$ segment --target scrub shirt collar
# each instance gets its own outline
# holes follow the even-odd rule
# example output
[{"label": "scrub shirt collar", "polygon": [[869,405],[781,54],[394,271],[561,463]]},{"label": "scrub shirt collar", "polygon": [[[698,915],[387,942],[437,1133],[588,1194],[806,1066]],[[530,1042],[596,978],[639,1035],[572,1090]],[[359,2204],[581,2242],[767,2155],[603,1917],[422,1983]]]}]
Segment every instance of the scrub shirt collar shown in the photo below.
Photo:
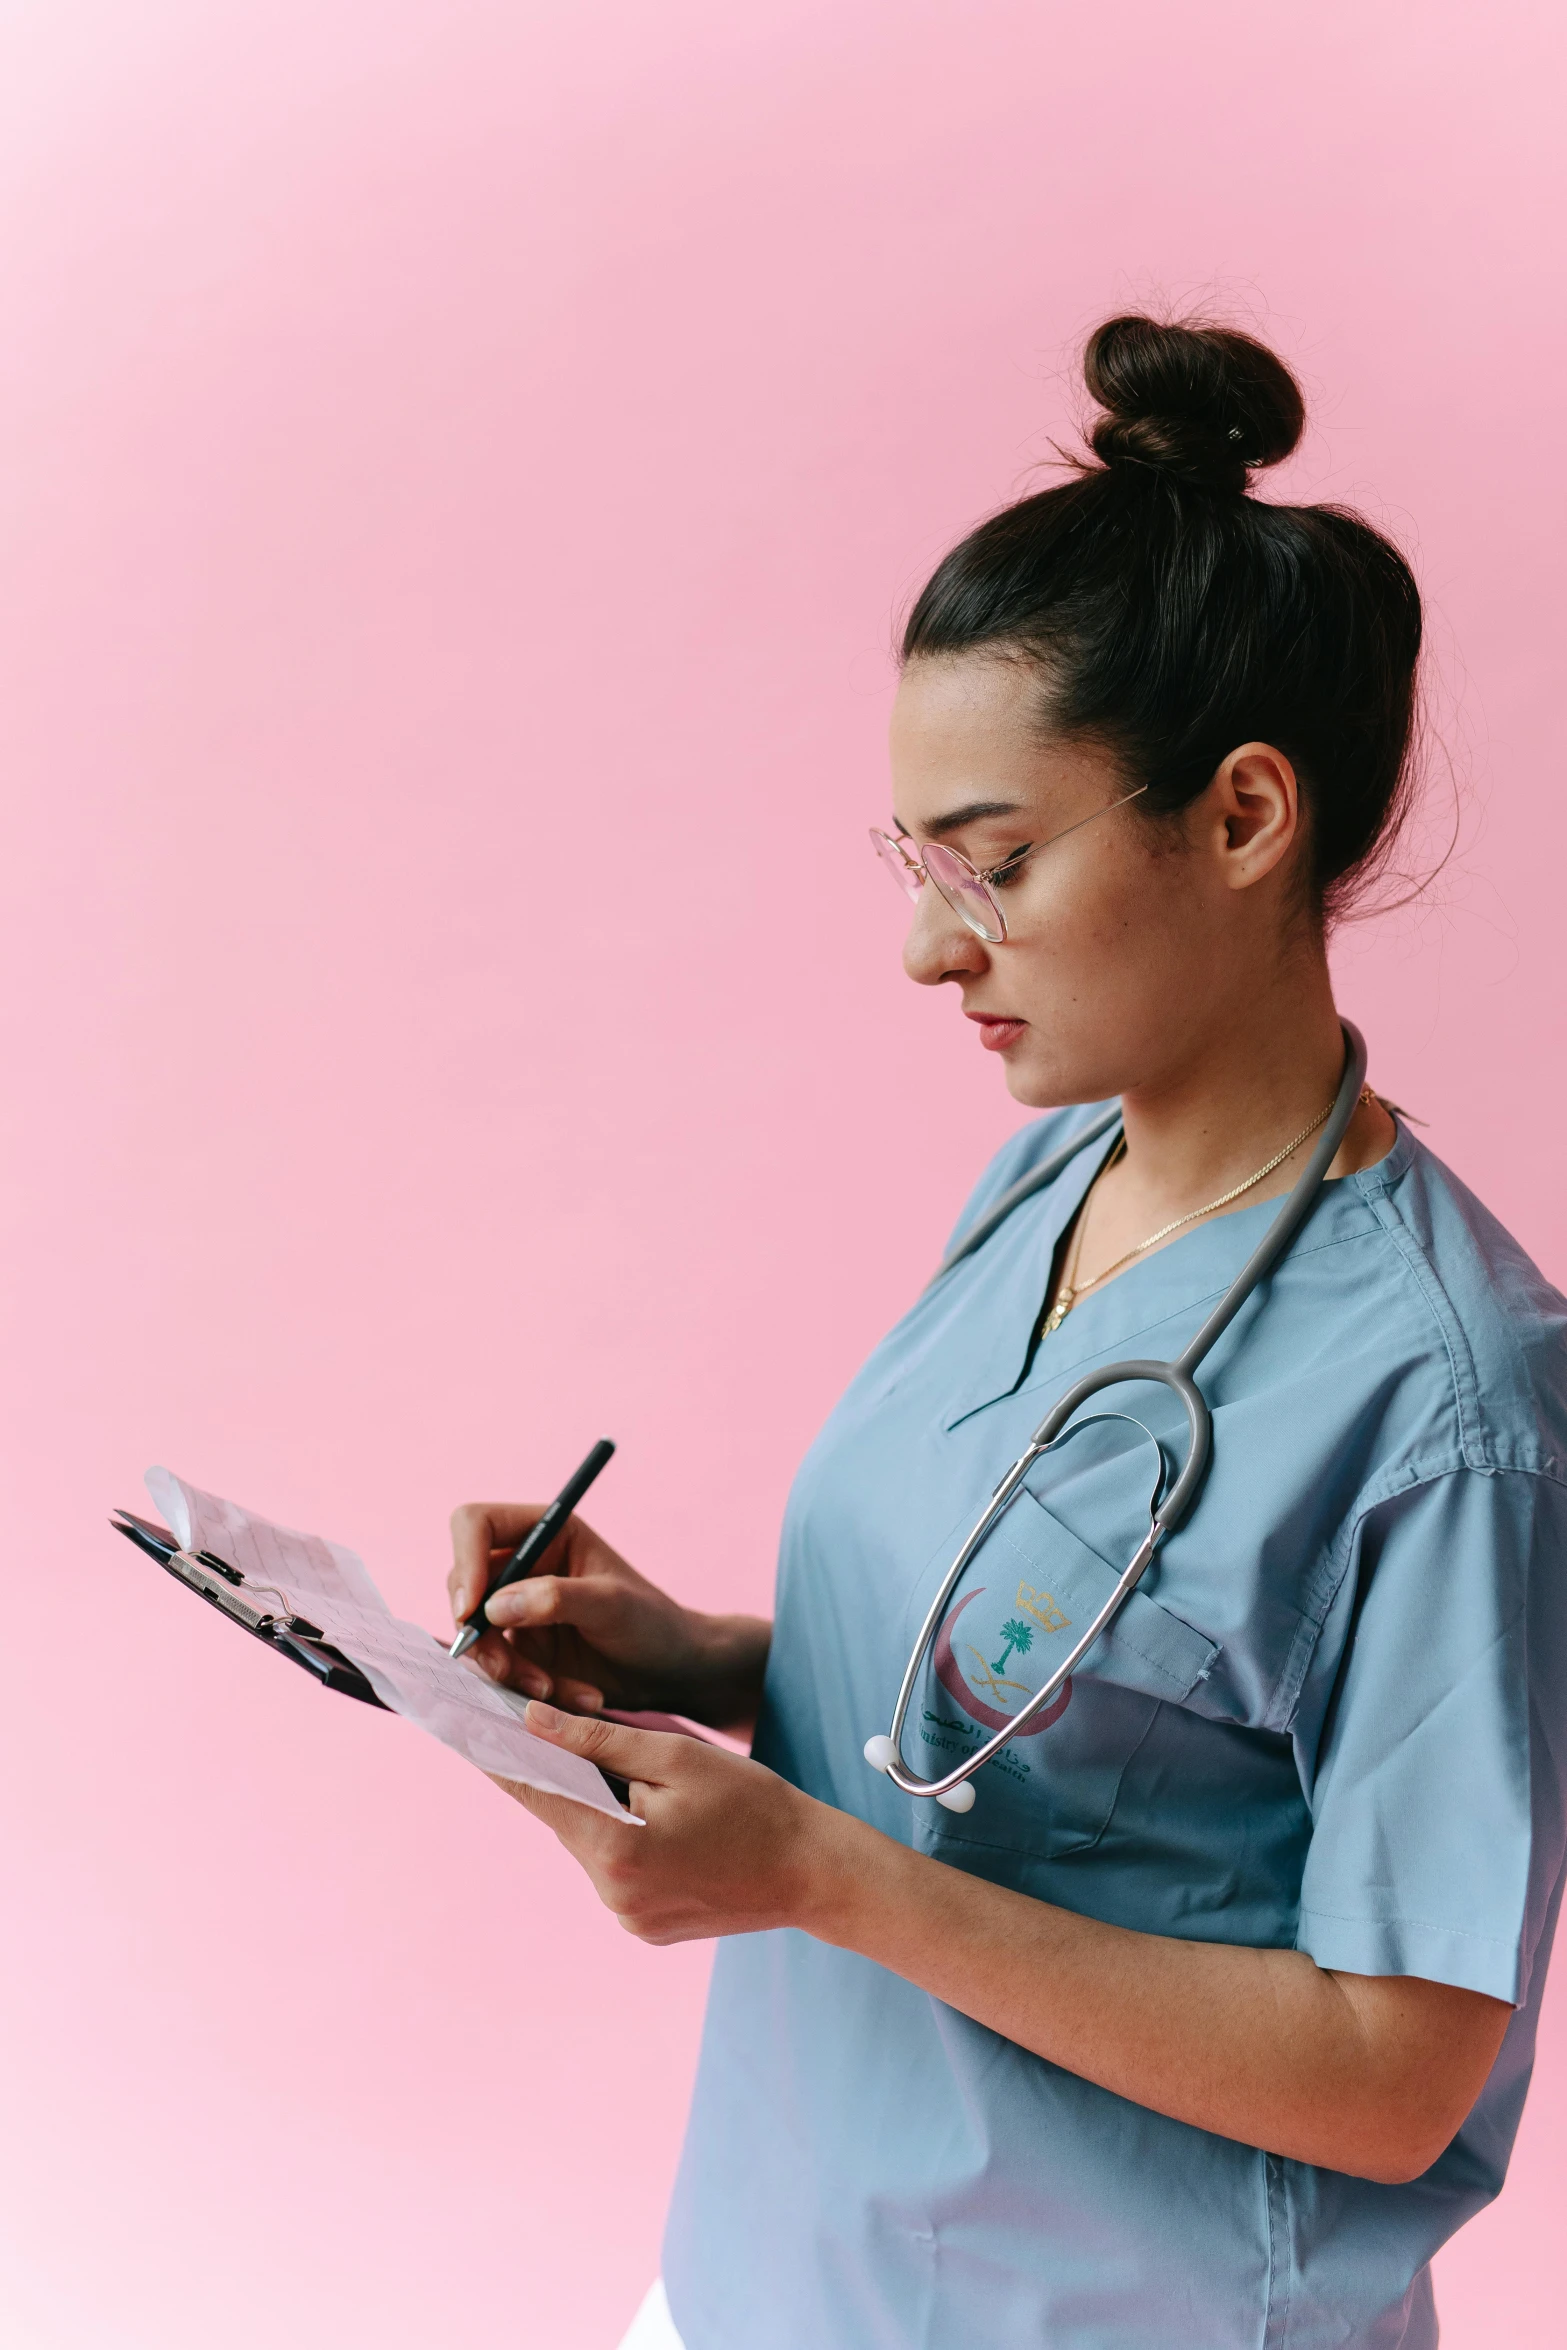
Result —
[{"label": "scrub shirt collar", "polygon": [[[1114,1144],[1114,1135],[1085,1150],[1039,1200],[1024,1203],[979,1252],[966,1313],[984,1333],[942,1421],[947,1430],[1004,1397],[1059,1388],[1109,1355],[1178,1353],[1197,1311],[1218,1301],[1282,1204],[1283,1194],[1223,1214],[1181,1235],[1078,1304],[1064,1323],[1029,1355],[1056,1247]],[[1293,1250],[1321,1245],[1326,1229],[1367,1215],[1371,1199],[1397,1181],[1407,1168],[1415,1145],[1406,1127],[1395,1119],[1395,1143],[1374,1166],[1328,1182]]]}]

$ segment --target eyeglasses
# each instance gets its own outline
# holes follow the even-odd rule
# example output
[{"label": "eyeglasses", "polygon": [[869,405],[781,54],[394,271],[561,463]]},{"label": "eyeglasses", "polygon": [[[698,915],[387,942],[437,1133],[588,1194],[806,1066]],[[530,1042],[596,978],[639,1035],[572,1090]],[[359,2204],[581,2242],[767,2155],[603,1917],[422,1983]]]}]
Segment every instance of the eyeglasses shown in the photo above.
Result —
[{"label": "eyeglasses", "polygon": [[1145,783],[1041,842],[1026,844],[991,869],[981,871],[956,850],[939,843],[928,844],[920,861],[911,856],[905,840],[875,827],[869,831],[873,847],[902,890],[915,901],[927,879],[934,884],[940,895],[971,931],[988,944],[1004,943],[1008,936],[1006,918],[994,891],[1014,879],[1030,857],[1147,791]]}]

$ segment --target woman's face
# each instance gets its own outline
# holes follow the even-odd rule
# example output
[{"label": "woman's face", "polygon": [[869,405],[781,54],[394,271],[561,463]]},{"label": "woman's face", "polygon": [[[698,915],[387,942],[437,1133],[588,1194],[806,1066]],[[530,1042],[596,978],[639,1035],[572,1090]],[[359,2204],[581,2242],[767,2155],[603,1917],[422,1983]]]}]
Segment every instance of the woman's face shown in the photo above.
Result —
[{"label": "woman's face", "polygon": [[999,1054],[1013,1096],[1034,1108],[1160,1091],[1198,1066],[1207,1041],[1244,1014],[1260,956],[1276,962],[1280,938],[1279,864],[1294,834],[1294,777],[1288,776],[1288,836],[1258,856],[1287,813],[1278,806],[1258,818],[1218,782],[1176,820],[1149,820],[1136,799],[1115,807],[1132,786],[1107,750],[1041,735],[1039,670],[1027,659],[980,652],[915,659],[900,682],[890,730],[894,811],[914,856],[939,839],[988,873],[1026,844],[1040,844],[1014,876],[992,885],[1006,918],[1007,940],[992,946],[970,931],[929,883],[916,900],[903,961],[910,976],[924,985],[953,981],[982,1044]]}]

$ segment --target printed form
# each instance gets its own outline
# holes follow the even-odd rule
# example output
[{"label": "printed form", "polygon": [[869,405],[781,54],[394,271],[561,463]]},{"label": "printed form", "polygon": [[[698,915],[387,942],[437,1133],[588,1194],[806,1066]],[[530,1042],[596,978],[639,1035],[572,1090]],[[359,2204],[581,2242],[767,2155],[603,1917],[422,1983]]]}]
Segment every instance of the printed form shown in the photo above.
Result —
[{"label": "printed form", "polygon": [[161,1467],[146,1473],[146,1487],[185,1552],[208,1552],[242,1574],[246,1596],[278,1599],[278,1612],[304,1617],[362,1670],[384,1705],[430,1733],[485,1772],[570,1798],[632,1825],[641,1825],[617,1802],[594,1765],[534,1737],[524,1724],[525,1699],[500,1688],[467,1662],[454,1662],[433,1634],[393,1616],[359,1557],[334,1543],[272,1524],[230,1501],[204,1493]]}]

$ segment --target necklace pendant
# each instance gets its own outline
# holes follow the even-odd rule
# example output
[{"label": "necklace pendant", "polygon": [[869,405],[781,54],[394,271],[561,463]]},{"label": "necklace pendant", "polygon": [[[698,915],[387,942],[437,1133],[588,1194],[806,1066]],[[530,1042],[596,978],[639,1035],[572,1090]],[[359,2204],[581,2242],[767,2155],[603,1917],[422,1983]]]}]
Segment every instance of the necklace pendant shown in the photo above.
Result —
[{"label": "necklace pendant", "polygon": [[1061,1327],[1075,1302],[1075,1291],[1069,1287],[1064,1287],[1043,1322],[1041,1328],[1041,1337],[1051,1335]]}]

